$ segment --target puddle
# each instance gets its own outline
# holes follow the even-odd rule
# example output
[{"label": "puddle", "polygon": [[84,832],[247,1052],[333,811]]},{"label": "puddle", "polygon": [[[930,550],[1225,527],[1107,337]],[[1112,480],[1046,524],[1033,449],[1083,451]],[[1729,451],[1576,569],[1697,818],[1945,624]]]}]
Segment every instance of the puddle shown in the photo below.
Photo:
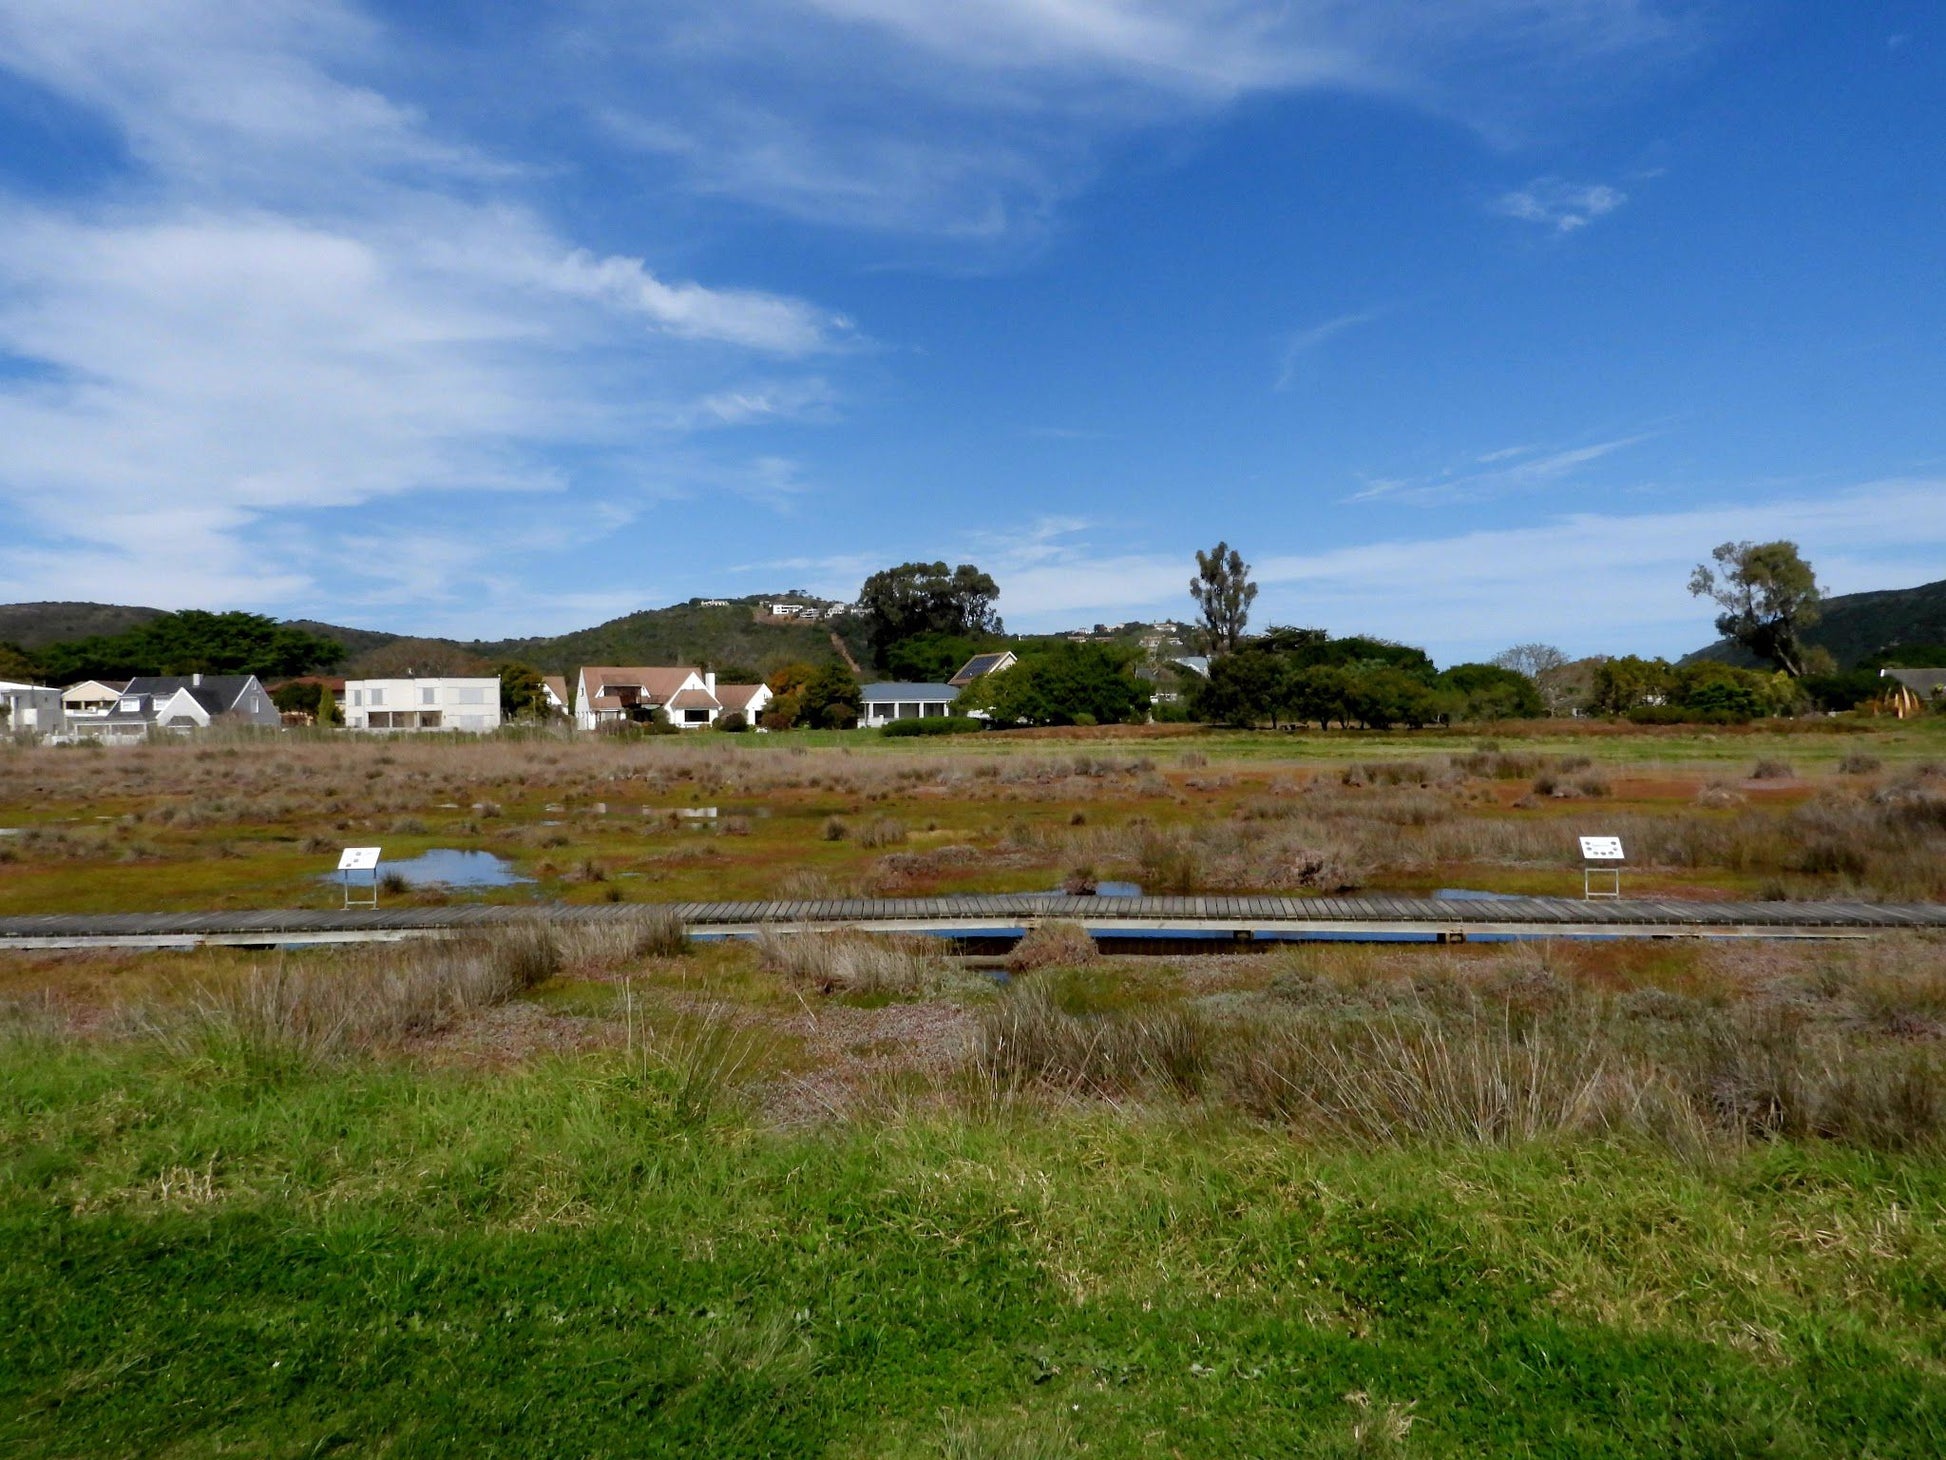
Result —
[{"label": "puddle", "polygon": [[1503,894],[1482,890],[1459,888],[1440,888],[1433,893],[1434,900],[1465,901],[1519,900],[1519,895]]},{"label": "puddle", "polygon": [[[396,874],[410,886],[484,887],[505,886],[529,882],[533,879],[518,874],[504,858],[489,852],[452,849],[433,849],[413,858],[397,861],[381,861],[378,871],[382,878]],[[336,871],[323,875],[322,881],[339,882],[339,875]]]}]

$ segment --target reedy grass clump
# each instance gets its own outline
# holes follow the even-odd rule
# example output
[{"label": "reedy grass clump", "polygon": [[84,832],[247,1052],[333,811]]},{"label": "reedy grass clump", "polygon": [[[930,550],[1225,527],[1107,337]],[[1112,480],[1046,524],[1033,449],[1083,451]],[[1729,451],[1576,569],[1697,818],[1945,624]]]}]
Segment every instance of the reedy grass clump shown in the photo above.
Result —
[{"label": "reedy grass clump", "polygon": [[447,1027],[464,1016],[507,1001],[553,978],[562,965],[561,949],[549,928],[523,924],[487,936],[448,940],[419,940],[362,948],[344,955],[282,955],[234,979],[198,985],[187,998],[133,1009],[133,1026],[182,1056],[215,1047],[256,1059],[315,1063],[379,1049]]},{"label": "reedy grass clump", "polygon": [[843,931],[786,933],[765,927],[758,938],[759,958],[764,969],[825,993],[878,994],[913,997],[939,988],[946,974],[944,961],[922,940],[884,937]]},{"label": "reedy grass clump", "polygon": [[1069,1096],[1175,1095],[1286,1126],[1310,1139],[1363,1146],[1406,1143],[1505,1145],[1586,1137],[1644,1139],[1681,1152],[1779,1139],[1835,1141],[1877,1150],[1937,1149],[1946,1138],[1946,1057],[1937,1041],[1943,990],[1935,973],[1900,974],[1884,966],[1831,974],[1818,1009],[1785,983],[1760,984],[1739,996],[1707,1001],[1652,986],[1606,990],[1559,975],[1542,956],[1524,952],[1479,970],[1385,977],[1380,954],[1344,962],[1349,978],[1321,976],[1305,957],[1256,998],[1206,1011],[1196,1003],[1070,1012],[1043,978],[1020,981],[982,1013],[973,1067],[993,1088]]}]

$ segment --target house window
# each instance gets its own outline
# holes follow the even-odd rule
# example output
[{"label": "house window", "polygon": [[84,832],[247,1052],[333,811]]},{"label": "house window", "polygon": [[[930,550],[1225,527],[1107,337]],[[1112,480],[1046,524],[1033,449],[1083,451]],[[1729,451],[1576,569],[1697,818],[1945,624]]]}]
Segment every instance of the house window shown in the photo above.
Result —
[{"label": "house window", "polygon": [[484,705],[486,701],[486,691],[482,688],[462,688],[457,691],[457,702],[463,705]]},{"label": "house window", "polygon": [[440,711],[421,711],[418,717],[419,728],[426,729],[440,729],[442,721]]},{"label": "house window", "polygon": [[683,713],[685,723],[692,724],[707,724],[709,719],[709,711],[705,709],[687,709]]},{"label": "house window", "polygon": [[352,692],[352,703],[355,708],[363,705],[363,691],[355,689]]},{"label": "house window", "polygon": [[368,691],[368,704],[375,706],[384,704],[384,690],[375,688]]},{"label": "house window", "polygon": [[424,705],[431,705],[436,703],[436,689],[431,687],[421,688],[421,703]]},{"label": "house window", "polygon": [[922,705],[917,702],[902,702],[898,707],[899,718],[920,718],[922,714]]}]

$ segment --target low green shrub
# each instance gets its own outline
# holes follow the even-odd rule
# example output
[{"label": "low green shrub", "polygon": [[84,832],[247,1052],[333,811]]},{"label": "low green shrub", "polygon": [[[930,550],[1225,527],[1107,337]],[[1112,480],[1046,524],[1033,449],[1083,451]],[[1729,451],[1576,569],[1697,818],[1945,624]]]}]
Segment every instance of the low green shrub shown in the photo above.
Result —
[{"label": "low green shrub", "polygon": [[912,738],[951,735],[977,732],[985,729],[988,722],[971,716],[937,716],[931,717],[890,721],[881,728],[881,735],[886,738]]}]

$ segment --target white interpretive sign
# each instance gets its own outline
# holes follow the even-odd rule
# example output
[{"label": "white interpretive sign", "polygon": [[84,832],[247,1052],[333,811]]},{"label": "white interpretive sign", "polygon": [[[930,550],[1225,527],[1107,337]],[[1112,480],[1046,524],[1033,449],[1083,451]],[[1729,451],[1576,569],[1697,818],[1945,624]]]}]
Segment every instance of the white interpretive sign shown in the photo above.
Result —
[{"label": "white interpretive sign", "polygon": [[[1621,864],[1625,859],[1621,838],[1614,836],[1580,836],[1579,842],[1584,862],[1584,899],[1599,897],[1619,898]],[[1605,890],[1597,891],[1592,887],[1592,877],[1599,874],[1612,878],[1612,884]]]},{"label": "white interpretive sign", "polygon": [[[344,889],[344,906],[348,908],[356,906],[377,908],[378,902],[378,868],[382,851],[380,847],[350,847],[342,850],[337,868]],[[366,875],[355,880],[354,873]],[[354,898],[354,888],[362,895]]]}]

